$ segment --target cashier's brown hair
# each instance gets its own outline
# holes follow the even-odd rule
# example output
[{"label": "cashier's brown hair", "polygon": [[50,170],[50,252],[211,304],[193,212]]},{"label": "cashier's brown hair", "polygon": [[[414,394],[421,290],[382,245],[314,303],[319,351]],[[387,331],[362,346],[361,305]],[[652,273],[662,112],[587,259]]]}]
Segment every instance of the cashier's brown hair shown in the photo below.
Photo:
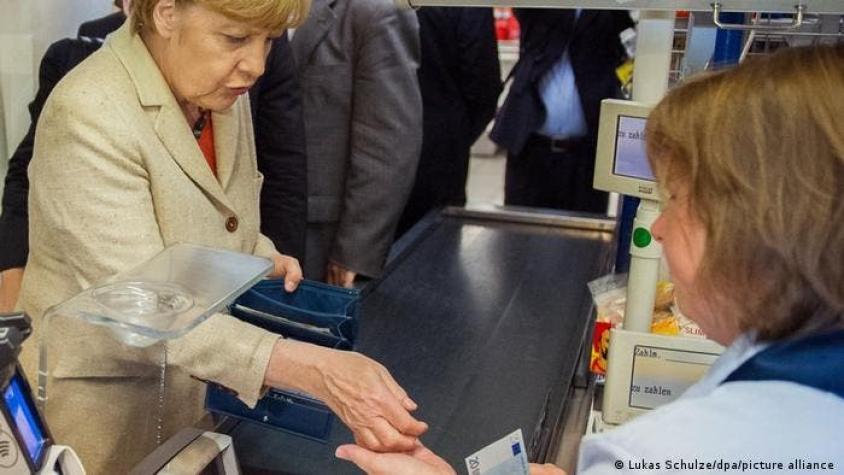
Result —
[{"label": "cashier's brown hair", "polygon": [[725,317],[737,319],[742,330],[755,330],[761,340],[778,339],[831,327],[841,328],[844,317],[844,45],[803,48],[789,48],[767,57],[750,60],[732,69],[694,79],[670,92],[650,114],[646,131],[646,144],[651,165],[659,183],[681,183],[688,186],[690,207],[703,224],[706,232],[706,245],[696,282]]},{"label": "cashier's brown hair", "polygon": [[[310,0],[174,0],[177,6],[200,5],[234,20],[273,32],[279,33],[284,29],[298,26],[306,19],[310,6]],[[156,6],[161,0],[133,0],[131,16],[132,27],[137,33],[153,25],[153,13]]]}]

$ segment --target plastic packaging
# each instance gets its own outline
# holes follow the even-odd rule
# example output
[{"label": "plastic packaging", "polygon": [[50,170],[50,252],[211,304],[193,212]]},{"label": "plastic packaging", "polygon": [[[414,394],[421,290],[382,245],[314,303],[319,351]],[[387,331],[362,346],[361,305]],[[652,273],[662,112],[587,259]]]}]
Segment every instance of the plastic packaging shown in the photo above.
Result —
[{"label": "plastic packaging", "polygon": [[[588,284],[597,312],[595,327],[593,334],[590,368],[593,373],[603,375],[606,371],[606,360],[609,344],[609,330],[623,324],[626,301],[627,287],[627,274],[610,274],[597,279]],[[676,335],[700,337],[706,338],[696,323],[681,314],[674,298],[674,286],[670,281],[662,280],[657,283],[657,288],[652,321],[650,329],[652,333],[672,336]]]}]

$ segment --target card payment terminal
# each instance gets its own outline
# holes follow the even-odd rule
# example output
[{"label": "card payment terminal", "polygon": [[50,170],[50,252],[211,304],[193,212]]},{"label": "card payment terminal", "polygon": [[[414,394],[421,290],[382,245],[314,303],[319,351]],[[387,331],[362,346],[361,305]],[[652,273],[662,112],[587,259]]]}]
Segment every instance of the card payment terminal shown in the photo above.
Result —
[{"label": "card payment terminal", "polygon": [[68,447],[54,445],[47,427],[36,408],[29,385],[18,363],[22,343],[31,333],[30,319],[24,313],[0,314],[0,391],[2,395],[0,402],[0,473],[14,475],[49,474],[79,475],[85,472],[76,454]]}]

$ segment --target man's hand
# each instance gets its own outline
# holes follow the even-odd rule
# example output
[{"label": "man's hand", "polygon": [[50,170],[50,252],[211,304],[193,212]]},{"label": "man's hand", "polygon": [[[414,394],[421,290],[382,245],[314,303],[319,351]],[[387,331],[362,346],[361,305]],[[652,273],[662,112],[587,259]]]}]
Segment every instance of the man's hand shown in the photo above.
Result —
[{"label": "man's hand", "polygon": [[357,274],[353,271],[333,261],[329,261],[326,271],[326,282],[329,284],[339,286],[346,288],[352,288]]},{"label": "man's hand", "polygon": [[337,457],[351,462],[370,475],[455,475],[456,473],[444,460],[419,443],[413,450],[402,453],[377,453],[352,444],[339,446],[335,453]]},{"label": "man's hand", "polygon": [[10,312],[14,310],[19,297],[24,268],[12,268],[0,272],[0,312]]},{"label": "man's hand", "polygon": [[273,272],[268,276],[274,278],[279,278],[283,277],[285,282],[285,290],[288,292],[294,292],[303,278],[302,270],[296,258],[278,253],[276,253],[271,256],[274,266]]},{"label": "man's hand", "polygon": [[287,339],[279,341],[275,346],[265,377],[265,384],[276,388],[290,388],[311,394],[325,402],[352,431],[358,444],[376,451],[409,451],[415,448],[419,438],[429,427],[409,414],[418,407],[382,365],[359,353],[335,350]]}]

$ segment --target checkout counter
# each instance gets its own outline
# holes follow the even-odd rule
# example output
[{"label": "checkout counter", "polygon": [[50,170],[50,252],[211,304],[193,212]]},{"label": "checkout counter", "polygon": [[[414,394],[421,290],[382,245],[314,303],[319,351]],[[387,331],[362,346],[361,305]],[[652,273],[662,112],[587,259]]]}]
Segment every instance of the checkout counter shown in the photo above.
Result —
[{"label": "checkout counter", "polygon": [[[578,368],[585,370],[589,356],[583,360],[592,324],[592,300],[586,283],[607,272],[612,261],[612,221],[584,217],[530,213],[507,208],[499,210],[448,209],[425,218],[397,243],[384,276],[363,288],[360,309],[360,324],[356,350],[383,363],[420,406],[416,415],[431,426],[422,441],[454,467],[463,467],[465,457],[520,427],[530,460],[553,462],[568,400]],[[328,443],[317,442],[247,422],[230,422],[226,430],[232,437],[244,473],[326,474],[361,473],[351,464],[333,457],[337,445],[353,441],[351,432],[336,420]]]},{"label": "checkout counter", "polygon": [[[841,9],[835,2],[812,0],[795,7],[793,2],[733,2],[637,0],[622,2],[611,0],[515,0],[511,2],[484,0],[397,0],[408,6],[481,6],[570,7],[645,9],[639,20],[633,103],[608,103],[602,111],[602,142],[596,167],[596,188],[642,198],[643,202],[636,217],[624,329],[614,329],[610,344],[610,365],[597,424],[588,377],[579,378],[589,357],[581,358],[592,327],[593,309],[586,283],[610,271],[614,251],[613,222],[508,209],[484,211],[448,209],[421,222],[401,242],[384,277],[364,289],[357,350],[383,363],[419,404],[418,417],[431,425],[423,441],[453,467],[463,467],[465,457],[519,428],[524,435],[529,461],[557,463],[572,470],[586,418],[590,418],[589,432],[602,431],[667,402],[693,383],[722,350],[717,344],[703,339],[657,336],[649,333],[661,252],[649,229],[659,212],[658,191],[641,150],[642,133],[627,133],[643,127],[650,108],[666,91],[676,8],[712,12],[715,22],[727,30],[745,27],[719,23],[722,9],[746,11],[752,7],[795,14],[790,29],[800,25],[805,11],[823,13]],[[352,441],[350,432],[337,423],[326,445],[243,422],[229,429],[245,472],[305,474],[360,473],[352,464],[334,459],[335,446]],[[672,389],[655,396],[636,394],[635,387],[646,384]],[[561,440],[568,459],[556,456]]]},{"label": "checkout counter", "polygon": [[[356,350],[384,364],[419,405],[418,417],[431,426],[423,441],[457,468],[466,456],[520,428],[528,457],[536,461],[554,460],[557,440],[578,367],[585,371],[588,360],[588,335],[592,325],[592,299],[586,283],[607,272],[612,259],[612,221],[586,216],[543,214],[511,209],[485,210],[450,209],[429,215],[396,244],[384,276],[360,289]],[[270,260],[226,251],[182,244],[170,247],[139,266],[111,278],[50,309],[43,318],[44,340],[73,324],[110,334],[118,351],[145,351],[138,363],[159,368],[160,382],[149,386],[150,398],[163,396],[166,382],[163,341],[180,337],[229,303],[237,308],[240,296],[252,291],[271,268]],[[174,466],[205,468],[181,470],[177,473],[206,473],[210,465],[220,473],[238,473],[229,462],[235,454],[244,473],[334,474],[360,473],[354,465],[333,457],[336,446],[353,440],[349,430],[336,420],[326,442],[234,418],[224,418],[212,433],[187,429],[160,445],[132,473],[170,473]],[[43,408],[61,388],[49,361],[63,361],[65,345],[40,345],[37,400]],[[160,425],[137,429],[136,438],[160,437]],[[292,410],[293,405],[277,407],[279,411]]]},{"label": "checkout counter", "polygon": [[[539,213],[511,208],[449,209],[429,215],[397,243],[384,275],[361,289],[359,329],[355,349],[385,365],[419,405],[416,415],[431,426],[423,439],[426,445],[456,468],[462,466],[466,456],[520,428],[531,462],[554,461],[567,415],[576,410],[571,396],[577,386],[584,386],[593,316],[592,299],[586,283],[609,272],[614,256],[613,221],[580,215]],[[327,442],[319,442],[246,421],[224,418],[216,427],[231,437],[241,467],[245,473],[328,474],[361,473],[353,464],[334,458],[335,447],[353,441],[350,431],[336,420]],[[621,381],[624,396],[630,381]],[[574,437],[578,443],[582,430]]]}]

